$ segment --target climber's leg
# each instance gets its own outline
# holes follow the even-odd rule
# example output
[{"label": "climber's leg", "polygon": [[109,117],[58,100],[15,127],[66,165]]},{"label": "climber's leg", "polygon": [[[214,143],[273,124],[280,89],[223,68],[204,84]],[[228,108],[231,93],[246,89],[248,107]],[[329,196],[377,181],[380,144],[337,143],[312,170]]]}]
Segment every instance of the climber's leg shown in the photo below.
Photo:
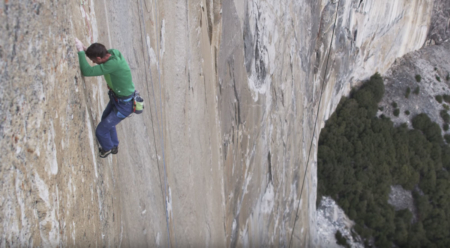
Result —
[{"label": "climber's leg", "polygon": [[113,108],[114,105],[110,102],[104,112],[102,116],[102,120],[97,127],[96,132],[96,136],[103,150],[108,151],[112,149],[116,145],[118,145],[118,141],[117,134],[115,126],[123,120],[123,118],[118,117]]}]

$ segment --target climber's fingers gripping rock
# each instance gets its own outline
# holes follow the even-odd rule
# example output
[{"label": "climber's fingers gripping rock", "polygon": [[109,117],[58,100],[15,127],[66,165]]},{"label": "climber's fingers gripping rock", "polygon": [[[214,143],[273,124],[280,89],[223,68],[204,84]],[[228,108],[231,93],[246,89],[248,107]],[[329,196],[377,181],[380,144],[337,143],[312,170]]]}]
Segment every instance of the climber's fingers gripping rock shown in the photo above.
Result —
[{"label": "climber's fingers gripping rock", "polygon": [[76,47],[79,52],[82,51],[86,51],[86,48],[81,41],[77,38],[75,38],[75,41]]}]

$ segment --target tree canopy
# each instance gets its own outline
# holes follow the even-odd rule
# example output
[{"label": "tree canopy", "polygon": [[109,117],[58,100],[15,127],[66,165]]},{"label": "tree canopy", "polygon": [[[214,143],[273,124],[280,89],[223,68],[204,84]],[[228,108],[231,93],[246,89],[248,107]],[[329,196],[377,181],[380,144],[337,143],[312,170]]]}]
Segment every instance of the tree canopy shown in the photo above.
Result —
[{"label": "tree canopy", "polygon": [[[373,238],[376,247],[392,247],[392,243],[399,247],[450,247],[450,186],[449,182],[450,156],[450,147],[444,143],[439,125],[431,121],[425,113],[412,117],[413,130],[409,130],[405,124],[395,127],[390,119],[385,117],[377,118],[378,102],[382,99],[384,91],[383,80],[379,74],[375,74],[359,90],[355,91],[347,98],[342,98],[336,110],[326,123],[320,134],[318,154],[318,200],[322,194],[332,196],[356,224],[355,229],[367,242]],[[414,201],[417,211],[417,218],[413,220],[413,214],[408,210],[395,211],[388,201],[391,185],[402,185],[405,189],[413,191]]]}]

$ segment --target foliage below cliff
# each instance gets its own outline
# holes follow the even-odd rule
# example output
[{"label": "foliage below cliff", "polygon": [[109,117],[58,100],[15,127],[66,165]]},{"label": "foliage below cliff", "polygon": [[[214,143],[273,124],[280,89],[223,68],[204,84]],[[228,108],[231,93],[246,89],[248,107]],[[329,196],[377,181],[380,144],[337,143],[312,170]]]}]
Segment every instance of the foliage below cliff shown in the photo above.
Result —
[{"label": "foliage below cliff", "polygon": [[[389,118],[376,118],[377,106],[384,93],[383,80],[379,74],[375,74],[357,91],[352,92],[350,98],[343,98],[321,132],[319,141],[318,162],[318,174],[319,182],[317,199],[321,199],[321,195],[328,195],[334,198],[352,220],[356,221],[355,230],[364,238],[366,247],[372,243],[372,237],[376,247],[392,247],[392,242],[399,247],[450,247],[450,177],[448,171],[450,167],[450,147],[444,143],[439,125],[432,122],[425,113],[415,116],[412,121],[414,129],[410,131],[405,124],[395,127]],[[418,210],[417,219],[413,220],[413,215],[408,209],[397,211],[387,203],[391,185],[402,185],[405,189],[413,190],[414,201]]]}]

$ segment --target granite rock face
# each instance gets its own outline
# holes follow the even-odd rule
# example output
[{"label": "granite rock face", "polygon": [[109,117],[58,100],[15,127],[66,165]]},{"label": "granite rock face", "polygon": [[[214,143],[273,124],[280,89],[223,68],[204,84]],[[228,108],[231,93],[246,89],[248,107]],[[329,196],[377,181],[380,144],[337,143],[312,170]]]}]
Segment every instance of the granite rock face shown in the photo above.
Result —
[{"label": "granite rock face", "polygon": [[[1,188],[0,205],[1,216],[0,234],[0,247],[33,246],[55,247],[61,244],[68,246],[76,244],[83,246],[105,242],[118,243],[119,239],[114,234],[121,230],[114,227],[120,208],[116,205],[121,200],[114,197],[118,189],[113,174],[117,175],[111,162],[98,160],[94,133],[103,102],[99,93],[101,81],[95,79],[85,80],[80,74],[73,39],[75,33],[87,40],[85,33],[93,34],[94,27],[84,25],[79,6],[71,1],[1,1],[0,8],[0,159],[1,168],[0,179]],[[92,5],[86,5],[81,8],[88,10]]]},{"label": "granite rock face", "polygon": [[[349,92],[350,88],[377,71],[384,73],[397,58],[424,45],[429,33],[434,1],[381,0],[297,1],[254,0],[238,1],[162,1],[152,0],[12,1],[4,0],[0,5],[0,176],[1,246],[160,246],[214,246],[224,247],[261,246],[306,247],[318,245],[315,226],[317,140],[321,128],[341,97]],[[119,154],[103,159],[98,158],[95,128],[107,103],[107,90],[103,78],[86,78],[80,75],[74,41],[75,36],[87,44],[98,42],[120,50],[129,63],[135,85],[146,101],[145,113],[125,119],[118,127],[120,143]]]},{"label": "granite rock face", "polygon": [[361,238],[352,231],[352,229],[355,223],[347,217],[345,213],[337,204],[331,197],[322,197],[319,205],[317,209],[317,235],[319,238],[318,244],[322,247],[337,248],[343,247],[337,244],[335,234],[338,230],[344,236],[350,246],[350,247],[359,248],[363,248],[364,246]]}]

